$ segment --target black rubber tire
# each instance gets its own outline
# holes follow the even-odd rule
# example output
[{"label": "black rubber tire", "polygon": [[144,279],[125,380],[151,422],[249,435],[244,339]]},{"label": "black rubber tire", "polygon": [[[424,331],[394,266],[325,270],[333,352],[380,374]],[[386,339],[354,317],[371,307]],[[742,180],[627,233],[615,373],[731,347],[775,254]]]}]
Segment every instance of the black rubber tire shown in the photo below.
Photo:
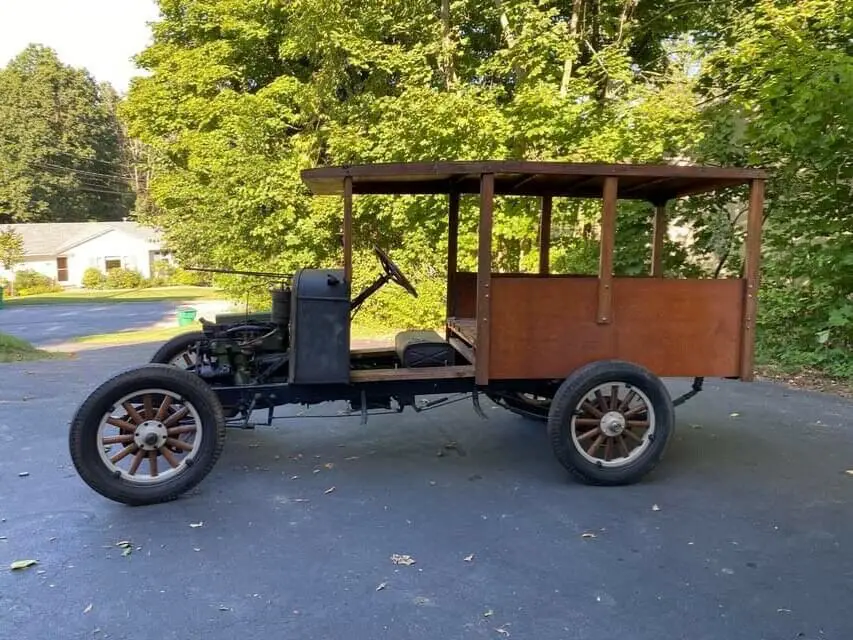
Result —
[{"label": "black rubber tire", "polygon": [[155,352],[150,361],[152,363],[169,364],[173,358],[190,347],[194,343],[199,342],[204,336],[203,332],[190,332],[176,336],[166,342]]},{"label": "black rubber tire", "polygon": [[[578,480],[586,484],[606,486],[628,485],[638,482],[655,468],[663,457],[673,434],[675,423],[674,405],[667,389],[659,378],[644,368],[632,363],[615,360],[592,362],[573,372],[560,386],[551,405],[548,421],[548,433],[554,453],[560,463]],[[583,457],[573,444],[569,430],[571,419],[578,404],[586,394],[599,385],[608,382],[621,382],[637,388],[648,397],[655,415],[655,433],[647,450],[635,460],[619,467],[607,467],[596,464]]]},{"label": "black rubber tire", "polygon": [[[218,459],[224,446],[226,430],[223,412],[215,394],[204,382],[193,373],[169,365],[148,364],[114,376],[95,389],[79,407],[72,420],[69,435],[69,447],[72,460],[79,475],[92,489],[109,499],[133,506],[149,505],[171,501],[200,483],[211,470]],[[101,460],[97,433],[101,419],[120,398],[134,391],[154,387],[176,392],[193,404],[201,420],[202,442],[193,464],[184,471],[159,483],[139,485],[114,476]]]}]

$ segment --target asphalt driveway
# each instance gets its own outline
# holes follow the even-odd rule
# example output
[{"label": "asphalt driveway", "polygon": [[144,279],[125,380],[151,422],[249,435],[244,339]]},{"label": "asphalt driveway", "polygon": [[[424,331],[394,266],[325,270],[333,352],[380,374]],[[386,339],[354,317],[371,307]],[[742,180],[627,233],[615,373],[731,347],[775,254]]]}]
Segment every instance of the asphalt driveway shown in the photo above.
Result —
[{"label": "asphalt driveway", "polygon": [[[11,306],[0,309],[0,331],[26,340],[39,347],[56,346],[76,337],[147,328],[159,323],[175,323],[177,308],[184,303],[173,301],[163,302],[127,302],[103,304],[54,304],[23,306]],[[196,301],[189,305],[199,310],[200,315],[207,313],[209,318],[214,314],[227,308],[228,303],[213,301]]]},{"label": "asphalt driveway", "polygon": [[[66,445],[67,421],[86,393],[112,373],[148,358],[156,346],[91,350],[70,361],[0,365],[0,601],[0,637],[27,640],[54,638],[268,639],[273,638],[442,638],[773,640],[818,639],[849,640],[853,635],[853,509],[853,424],[853,402],[769,385],[708,380],[704,392],[679,410],[677,435],[662,466],[646,483],[618,489],[589,488],[572,482],[553,459],[541,428],[500,409],[487,409],[490,419],[482,422],[465,403],[417,415],[378,416],[362,427],[357,418],[301,419],[252,431],[229,431],[225,452],[213,472],[190,496],[158,507],[130,508],[107,501],[88,489],[71,468]],[[32,558],[40,564],[20,573],[5,570],[10,561]],[[391,563],[391,554],[408,554],[417,562],[409,567]],[[312,408],[308,414],[337,413],[336,405]],[[132,540],[133,552],[125,557],[116,542]]]}]

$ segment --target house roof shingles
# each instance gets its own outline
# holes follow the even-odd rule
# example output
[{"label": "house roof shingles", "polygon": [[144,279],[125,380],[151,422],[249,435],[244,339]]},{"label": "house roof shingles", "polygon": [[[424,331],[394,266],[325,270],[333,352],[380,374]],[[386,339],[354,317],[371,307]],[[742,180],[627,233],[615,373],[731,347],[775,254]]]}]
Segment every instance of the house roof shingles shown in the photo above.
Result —
[{"label": "house roof shingles", "polygon": [[157,231],[140,225],[134,222],[81,222],[77,223],[29,223],[5,225],[1,228],[11,228],[18,232],[23,239],[25,256],[57,256],[80,244],[112,231],[118,231],[145,241],[157,242],[159,238]]}]

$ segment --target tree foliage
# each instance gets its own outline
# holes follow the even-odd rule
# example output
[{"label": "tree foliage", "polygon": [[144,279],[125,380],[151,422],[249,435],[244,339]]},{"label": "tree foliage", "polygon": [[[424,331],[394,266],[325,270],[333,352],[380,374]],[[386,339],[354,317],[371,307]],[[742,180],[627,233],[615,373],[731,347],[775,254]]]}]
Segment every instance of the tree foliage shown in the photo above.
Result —
[{"label": "tree foliage", "polygon": [[[666,0],[368,0],[352,4],[334,0],[160,0],[161,18],[154,26],[154,40],[137,61],[152,73],[135,81],[121,111],[131,136],[145,146],[145,172],[151,176],[139,215],[161,228],[183,261],[223,267],[289,271],[296,267],[335,263],[340,259],[340,202],[333,198],[309,198],[298,177],[301,169],[325,164],[454,159],[508,158],[620,162],[694,162],[765,166],[772,170],[765,249],[766,267],[760,316],[763,353],[779,357],[821,352],[811,362],[843,371],[851,344],[851,220],[848,205],[851,180],[851,0],[719,0],[708,4]],[[378,242],[423,283],[444,276],[445,200],[435,197],[360,197],[356,206],[355,233],[360,254]],[[742,267],[743,193],[728,204],[718,197],[696,198],[674,209],[675,221],[691,228],[692,244],[668,242],[664,264],[669,274],[737,275]],[[597,202],[555,202],[553,266],[561,271],[589,272],[597,266]],[[526,270],[538,263],[536,203],[507,198],[495,210],[495,269]],[[622,274],[646,273],[650,256],[651,207],[626,204],[619,212],[616,270]],[[462,199],[460,267],[474,267],[475,199]],[[257,284],[243,279],[226,283],[234,292],[245,293]],[[430,293],[434,315],[440,315],[441,303]]]},{"label": "tree foliage", "polygon": [[24,239],[14,228],[8,227],[0,231],[0,265],[4,270],[11,271],[24,260]]},{"label": "tree foliage", "polygon": [[118,219],[126,215],[132,204],[132,196],[121,163],[122,134],[115,112],[118,96],[109,85],[96,83],[86,71],[63,65],[53,50],[32,44],[0,71],[0,222],[28,222]]}]

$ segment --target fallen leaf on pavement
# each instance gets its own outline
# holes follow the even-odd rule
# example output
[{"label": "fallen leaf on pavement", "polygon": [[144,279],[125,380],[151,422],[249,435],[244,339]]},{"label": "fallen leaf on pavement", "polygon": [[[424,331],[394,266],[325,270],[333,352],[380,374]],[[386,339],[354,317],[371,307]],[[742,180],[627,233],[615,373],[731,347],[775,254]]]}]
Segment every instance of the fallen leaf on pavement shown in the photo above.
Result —
[{"label": "fallen leaf on pavement", "polygon": [[494,615],[494,611],[491,609],[490,609],[483,613],[484,617],[489,617],[493,615]]},{"label": "fallen leaf on pavement", "polygon": [[220,605],[219,607],[219,611],[228,611],[232,610],[230,608],[223,605]]},{"label": "fallen leaf on pavement", "polygon": [[203,526],[203,521],[196,523],[190,523],[189,527],[190,526],[192,528],[198,528]]},{"label": "fallen leaf on pavement", "polygon": [[37,560],[20,560],[11,563],[10,568],[12,570],[20,570],[28,568],[37,564]]},{"label": "fallen leaf on pavement", "polygon": [[853,469],[847,469],[845,473],[849,475],[853,476]]},{"label": "fallen leaf on pavement", "polygon": [[324,464],[324,467],[327,469],[331,469],[335,467],[334,463],[330,463],[332,462]]},{"label": "fallen leaf on pavement", "polygon": [[495,628],[495,631],[500,634],[509,637],[510,635],[509,631],[507,630],[503,627],[497,627],[499,628]]},{"label": "fallen leaf on pavement", "polygon": [[350,456],[344,459],[347,461],[353,461],[359,459],[359,456],[357,456],[353,455],[355,456]]},{"label": "fallen leaf on pavement", "polygon": [[472,562],[474,557],[474,554],[467,555],[469,556],[464,557],[464,561],[468,562]]},{"label": "fallen leaf on pavement", "polygon": [[655,511],[660,511],[660,507],[656,504],[655,503],[652,507],[652,510]]},{"label": "fallen leaf on pavement", "polygon": [[29,472],[21,472],[17,475],[20,477],[26,477],[30,475]]},{"label": "fallen leaf on pavement", "polygon": [[596,534],[589,532],[585,532],[587,533],[583,533],[581,537],[587,539],[597,538]]},{"label": "fallen leaf on pavement", "polygon": [[738,412],[734,412],[729,415],[732,417],[738,417],[740,414]]},{"label": "fallen leaf on pavement", "polygon": [[84,615],[85,614],[89,613],[92,609],[93,608],[93,604],[90,603],[88,606],[87,605],[83,611]]},{"label": "fallen leaf on pavement", "polygon": [[329,494],[336,490],[334,486],[324,491],[324,494]]},{"label": "fallen leaf on pavement", "polygon": [[410,556],[408,555],[392,554],[391,559],[394,564],[401,565],[409,566],[415,564],[416,561]]},{"label": "fallen leaf on pavement", "polygon": [[376,591],[379,591],[385,589],[387,586],[387,582],[382,582],[376,587]]}]

